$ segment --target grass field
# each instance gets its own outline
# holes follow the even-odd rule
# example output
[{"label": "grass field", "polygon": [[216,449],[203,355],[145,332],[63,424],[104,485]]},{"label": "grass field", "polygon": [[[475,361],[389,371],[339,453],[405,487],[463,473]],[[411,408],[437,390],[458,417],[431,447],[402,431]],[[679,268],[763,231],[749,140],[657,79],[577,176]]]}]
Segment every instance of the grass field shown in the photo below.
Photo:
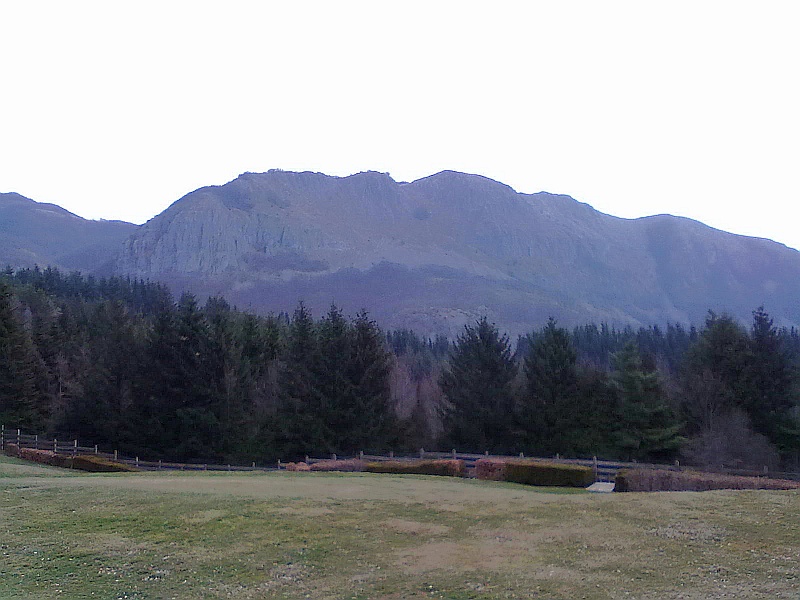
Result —
[{"label": "grass field", "polygon": [[418,476],[312,473],[232,474],[175,473],[94,475],[71,473],[0,456],[0,599],[313,598],[317,599],[662,598],[800,598],[800,494],[762,491],[640,494],[596,494],[536,489],[510,484]]}]

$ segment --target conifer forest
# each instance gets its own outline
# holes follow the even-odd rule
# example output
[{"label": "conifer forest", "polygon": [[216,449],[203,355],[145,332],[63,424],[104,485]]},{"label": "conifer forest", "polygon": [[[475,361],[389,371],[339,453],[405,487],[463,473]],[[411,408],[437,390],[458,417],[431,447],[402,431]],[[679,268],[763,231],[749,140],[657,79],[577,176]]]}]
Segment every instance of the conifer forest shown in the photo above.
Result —
[{"label": "conifer forest", "polygon": [[216,296],[201,303],[189,293],[176,299],[160,284],[115,277],[95,278],[51,269],[7,269],[0,274],[0,424],[62,438],[84,440],[144,458],[192,462],[265,463],[302,457],[427,449],[584,457],[747,467],[796,468],[800,460],[800,332],[776,327],[764,307],[756,307],[748,325],[710,310],[705,323],[690,327],[674,323],[634,329],[592,323],[565,330],[554,320],[513,341],[485,317],[466,327],[457,339],[424,339],[410,330],[382,331],[366,312],[347,316],[333,304],[325,315],[313,315],[300,301],[292,314],[261,316],[238,310]]}]

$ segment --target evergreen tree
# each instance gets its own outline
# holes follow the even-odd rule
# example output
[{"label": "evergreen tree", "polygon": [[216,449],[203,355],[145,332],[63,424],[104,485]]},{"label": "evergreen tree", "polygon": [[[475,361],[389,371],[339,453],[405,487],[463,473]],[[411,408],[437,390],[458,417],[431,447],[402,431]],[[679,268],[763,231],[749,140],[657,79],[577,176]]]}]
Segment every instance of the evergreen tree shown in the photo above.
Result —
[{"label": "evergreen tree", "polygon": [[325,421],[326,401],[320,389],[319,375],[321,362],[318,329],[308,309],[301,302],[295,311],[289,326],[285,361],[279,377],[281,397],[274,427],[277,447],[284,457],[295,458],[316,453],[329,452],[333,435]]},{"label": "evergreen tree", "polygon": [[14,301],[11,290],[8,285],[0,280],[0,423],[13,427],[33,429],[41,427],[41,418],[39,402],[39,395],[36,385],[36,374],[34,358],[30,339],[14,313]]},{"label": "evergreen tree", "polygon": [[551,318],[540,334],[531,338],[530,347],[524,363],[527,387],[527,394],[521,410],[521,422],[527,449],[538,453],[549,454],[560,453],[574,454],[579,446],[584,427],[580,420],[582,407],[579,403],[577,357],[568,332],[556,326],[555,320]]},{"label": "evergreen tree", "polygon": [[459,336],[452,351],[449,363],[442,373],[440,379],[440,387],[448,402],[443,415],[443,423],[447,439],[454,447],[477,451],[486,449],[496,452],[507,452],[512,450],[513,443],[514,399],[512,384],[517,370],[512,358],[508,337],[499,333],[497,328],[483,317],[473,326],[465,326],[465,332]]},{"label": "evergreen tree", "polygon": [[616,434],[616,444],[626,458],[641,460],[662,461],[675,456],[684,440],[680,435],[681,427],[665,397],[658,373],[644,368],[639,350],[634,342],[630,342],[619,352],[613,356],[614,370],[612,379],[618,402],[618,428]]},{"label": "evergreen tree", "polygon": [[791,456],[800,449],[800,423],[797,419],[795,411],[798,406],[798,378],[796,368],[791,362],[772,320],[761,306],[753,312],[753,322],[749,347],[751,359],[746,372],[748,392],[742,403],[749,415],[755,431],[765,436],[776,445],[783,456]]},{"label": "evergreen tree", "polygon": [[389,383],[390,377],[390,355],[385,347],[380,330],[375,322],[370,320],[366,312],[362,311],[356,317],[351,329],[352,343],[348,367],[348,375],[353,391],[352,421],[350,425],[347,443],[342,445],[344,451],[352,453],[361,449],[376,452],[385,450],[394,439],[397,424],[390,402],[391,392]]}]

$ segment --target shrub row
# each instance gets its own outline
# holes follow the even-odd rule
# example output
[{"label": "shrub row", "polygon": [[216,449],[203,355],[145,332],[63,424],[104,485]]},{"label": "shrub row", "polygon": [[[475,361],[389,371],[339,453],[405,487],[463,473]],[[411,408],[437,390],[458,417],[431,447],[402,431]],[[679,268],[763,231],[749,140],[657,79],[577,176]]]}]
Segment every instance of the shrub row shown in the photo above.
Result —
[{"label": "shrub row", "polygon": [[285,463],[284,468],[286,471],[299,472],[307,472],[311,470],[308,464],[304,462],[288,462],[290,463]]},{"label": "shrub row", "polygon": [[594,473],[592,468],[585,466],[550,462],[531,459],[512,459],[508,460],[496,459],[479,459],[476,463],[476,477],[481,479],[519,483],[529,485],[560,487],[587,487],[595,481]]},{"label": "shrub row", "polygon": [[18,448],[13,444],[5,444],[5,450],[6,454],[41,464],[63,468],[69,468],[92,472],[135,472],[139,469],[98,456],[90,455],[80,455],[76,456],[57,454],[49,450],[26,448]]},{"label": "shrub row", "polygon": [[19,457],[19,449],[17,445],[12,443],[6,443],[3,450],[6,455],[14,457]]},{"label": "shrub row", "polygon": [[800,489],[800,482],[754,477],[748,477],[690,471],[676,471],[657,469],[624,469],[617,474],[615,482],[615,491],[622,492],[684,491],[703,491],[721,489],[739,490],[744,489],[766,489],[773,490]]},{"label": "shrub row", "polygon": [[364,470],[364,461],[357,459],[348,459],[344,460],[323,460],[310,464],[310,471],[328,471],[351,472],[359,472]]},{"label": "shrub row", "polygon": [[415,474],[460,477],[466,476],[466,469],[464,461],[451,459],[431,460],[382,461],[368,462],[364,464],[364,471],[374,473],[407,474]]}]

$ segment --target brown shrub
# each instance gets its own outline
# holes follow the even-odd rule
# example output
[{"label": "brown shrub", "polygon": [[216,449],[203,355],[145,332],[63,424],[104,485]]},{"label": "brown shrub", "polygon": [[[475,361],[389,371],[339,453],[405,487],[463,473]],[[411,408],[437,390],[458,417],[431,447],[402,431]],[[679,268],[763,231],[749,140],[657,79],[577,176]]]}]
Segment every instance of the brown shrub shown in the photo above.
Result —
[{"label": "brown shrub", "polygon": [[364,470],[364,462],[359,459],[349,459],[347,460],[324,460],[316,462],[310,465],[310,471],[329,471],[352,472],[359,472]]},{"label": "brown shrub", "polygon": [[506,481],[506,470],[507,462],[506,460],[498,459],[484,458],[476,461],[475,466],[475,474],[478,479],[496,481]]},{"label": "brown shrub", "polygon": [[299,462],[295,463],[291,462],[285,464],[285,470],[289,471],[298,472],[307,472],[311,470],[308,464],[304,462]]},{"label": "brown shrub", "polygon": [[675,471],[660,469],[624,469],[617,474],[615,482],[615,491],[624,492],[683,491],[702,491],[724,489],[740,490],[747,489],[766,489],[773,490],[800,489],[800,482],[756,477],[748,477],[691,471]]},{"label": "brown shrub", "polygon": [[16,444],[12,443],[4,444],[4,453],[9,456],[15,457],[19,457],[19,448]]},{"label": "brown shrub", "polygon": [[441,476],[462,477],[466,476],[466,468],[463,460],[445,459],[447,460],[404,460],[367,462],[364,466],[364,471],[375,473],[406,474],[416,474]]}]

